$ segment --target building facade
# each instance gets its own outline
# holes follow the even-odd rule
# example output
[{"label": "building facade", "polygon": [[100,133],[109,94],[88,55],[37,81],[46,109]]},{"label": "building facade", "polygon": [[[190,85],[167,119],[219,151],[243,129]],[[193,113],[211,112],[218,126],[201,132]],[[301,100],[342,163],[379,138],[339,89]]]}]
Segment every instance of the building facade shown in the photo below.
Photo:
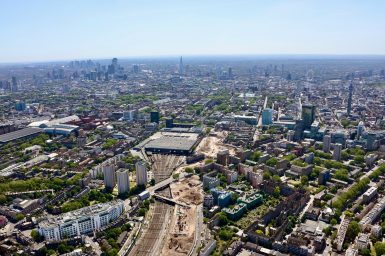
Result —
[{"label": "building facade", "polygon": [[147,172],[145,164],[142,162],[138,162],[135,164],[136,172],[136,179],[137,185],[146,185],[147,183]]},{"label": "building facade", "polygon": [[39,223],[38,227],[39,234],[43,236],[47,240],[61,240],[68,237],[73,237],[91,233],[94,231],[99,230],[115,220],[124,213],[124,202],[121,200],[117,200],[106,203],[93,205],[60,215],[48,218]]},{"label": "building facade", "polygon": [[118,189],[118,193],[119,195],[129,192],[130,188],[129,173],[129,171],[124,169],[119,169],[116,173]]}]

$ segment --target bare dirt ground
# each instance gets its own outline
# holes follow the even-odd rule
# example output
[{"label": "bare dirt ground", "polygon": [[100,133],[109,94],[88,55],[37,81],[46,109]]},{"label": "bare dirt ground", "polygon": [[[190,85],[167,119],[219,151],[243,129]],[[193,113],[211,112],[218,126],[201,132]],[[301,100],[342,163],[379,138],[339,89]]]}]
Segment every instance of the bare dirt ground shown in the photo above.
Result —
[{"label": "bare dirt ground", "polygon": [[197,145],[196,152],[198,153],[202,153],[206,155],[206,157],[212,158],[216,157],[217,153],[221,150],[225,149],[229,149],[231,154],[234,154],[234,149],[235,148],[229,147],[223,144],[223,140],[227,137],[227,132],[223,131],[221,132],[213,132],[208,136],[202,139],[202,140],[198,146]]},{"label": "bare dirt ground", "polygon": [[185,208],[178,206],[175,207],[170,226],[169,232],[167,235],[165,244],[161,252],[161,255],[187,255],[193,246],[197,219],[197,206],[201,204],[203,200],[203,190],[198,176],[194,175],[194,176],[179,182],[170,185],[173,199],[184,203],[190,206],[190,208]]}]

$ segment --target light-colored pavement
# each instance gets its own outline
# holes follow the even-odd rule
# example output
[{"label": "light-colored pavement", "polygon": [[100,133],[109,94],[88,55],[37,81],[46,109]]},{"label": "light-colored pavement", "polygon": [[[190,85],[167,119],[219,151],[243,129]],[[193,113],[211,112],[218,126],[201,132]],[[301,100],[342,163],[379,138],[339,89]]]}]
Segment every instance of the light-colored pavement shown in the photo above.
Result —
[{"label": "light-colored pavement", "polygon": [[202,234],[203,216],[203,212],[202,205],[201,205],[197,207],[196,226],[195,232],[194,241],[192,249],[189,254],[189,256],[195,255],[199,255],[197,251],[200,246],[202,237],[201,232]]}]

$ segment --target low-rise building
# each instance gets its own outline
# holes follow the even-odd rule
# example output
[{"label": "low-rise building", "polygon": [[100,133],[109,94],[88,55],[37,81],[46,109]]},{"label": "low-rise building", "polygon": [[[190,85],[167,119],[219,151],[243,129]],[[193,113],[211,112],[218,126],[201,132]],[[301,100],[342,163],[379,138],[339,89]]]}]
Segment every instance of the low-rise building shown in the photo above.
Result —
[{"label": "low-rise building", "polygon": [[59,216],[49,217],[39,223],[39,233],[47,240],[61,240],[66,237],[73,237],[91,233],[104,227],[119,217],[124,211],[124,202],[121,200],[117,200],[106,203],[93,205],[60,215]]},{"label": "low-rise building", "polygon": [[241,204],[237,204],[232,208],[225,208],[221,210],[224,212],[225,212],[229,219],[235,221],[241,218],[246,211],[247,209],[247,205],[243,203],[239,203]]},{"label": "low-rise building", "polygon": [[365,233],[360,233],[356,238],[355,242],[356,246],[356,248],[360,250],[361,249],[369,248],[368,247],[370,241],[369,236],[369,234]]},{"label": "low-rise building", "polygon": [[246,204],[248,210],[254,209],[256,206],[262,203],[263,199],[262,195],[261,195],[257,193],[248,193],[243,196],[239,198],[238,197],[238,202]]},{"label": "low-rise building", "polygon": [[377,187],[370,187],[363,195],[363,203],[367,203],[371,201],[377,194]]}]

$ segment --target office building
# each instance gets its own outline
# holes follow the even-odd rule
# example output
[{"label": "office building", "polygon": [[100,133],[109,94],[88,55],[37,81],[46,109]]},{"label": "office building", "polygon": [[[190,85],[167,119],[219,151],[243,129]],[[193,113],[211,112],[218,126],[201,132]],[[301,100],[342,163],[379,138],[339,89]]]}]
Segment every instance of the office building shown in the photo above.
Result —
[{"label": "office building", "polygon": [[246,124],[253,125],[257,125],[258,121],[257,117],[253,116],[239,115],[234,115],[235,122],[245,122]]},{"label": "office building", "polygon": [[323,152],[328,153],[329,153],[331,144],[331,136],[329,135],[325,135],[323,139]]},{"label": "office building", "polygon": [[342,145],[338,143],[334,145],[333,156],[333,160],[340,161],[341,157]]},{"label": "office building", "polygon": [[142,162],[138,162],[135,164],[136,172],[136,181],[137,185],[146,185],[147,183],[147,174],[146,165]]},{"label": "office building", "polygon": [[14,92],[18,91],[18,89],[17,78],[14,76],[12,76],[12,91]]},{"label": "office building", "polygon": [[99,230],[115,220],[124,213],[124,202],[121,200],[117,200],[106,203],[98,204],[83,208],[57,216],[51,216],[42,221],[38,225],[39,234],[43,236],[47,240],[54,240],[59,241],[65,238],[78,236],[86,234],[91,234],[95,231]]},{"label": "office building", "polygon": [[129,175],[129,171],[124,169],[119,169],[116,173],[117,182],[118,188],[118,193],[119,195],[129,192],[130,188]]},{"label": "office building", "polygon": [[173,119],[171,118],[167,118],[166,121],[166,128],[173,128]]},{"label": "office building", "polygon": [[160,116],[158,111],[152,111],[150,114],[150,122],[153,123],[159,123],[160,119]]},{"label": "office building", "polygon": [[227,207],[231,202],[231,193],[227,192],[225,192],[221,194],[218,197],[218,206],[221,208]]},{"label": "office building", "polygon": [[125,111],[124,110],[123,115],[121,119],[123,121],[131,121],[135,120],[137,115],[137,111],[135,110],[128,110],[130,111]]},{"label": "office building", "polygon": [[134,74],[138,74],[140,72],[140,68],[138,64],[134,64],[132,70]]},{"label": "office building", "polygon": [[365,126],[363,122],[361,121],[360,121],[357,127],[357,139],[360,139],[362,135],[365,131]]},{"label": "office building", "polygon": [[107,189],[112,189],[114,188],[116,184],[115,169],[115,165],[105,165],[101,167],[103,168],[102,169],[104,177],[104,184]]},{"label": "office building", "polygon": [[182,56],[180,57],[179,66],[179,75],[183,75],[184,73],[184,67],[183,63]]},{"label": "office building", "polygon": [[17,101],[19,102],[16,102],[15,107],[16,111],[24,111],[26,109],[26,105],[25,102],[21,101]]},{"label": "office building", "polygon": [[306,104],[307,105],[302,105],[302,119],[304,124],[304,128],[306,129],[310,129],[313,122],[314,122],[315,118],[315,107],[314,105]]},{"label": "office building", "polygon": [[269,125],[273,124],[273,110],[269,108],[267,108],[262,111],[262,125]]}]

